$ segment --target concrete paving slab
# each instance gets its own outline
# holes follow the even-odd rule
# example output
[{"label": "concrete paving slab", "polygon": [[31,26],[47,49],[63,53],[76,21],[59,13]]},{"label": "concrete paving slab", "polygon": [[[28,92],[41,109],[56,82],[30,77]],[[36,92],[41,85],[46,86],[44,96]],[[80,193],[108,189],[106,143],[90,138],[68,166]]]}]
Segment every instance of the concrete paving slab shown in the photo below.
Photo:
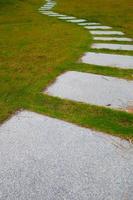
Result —
[{"label": "concrete paving slab", "polygon": [[66,200],[113,200],[132,199],[133,189],[133,145],[124,140],[77,126],[63,121],[26,111],[22,111],[14,116],[0,127],[0,196],[2,200]]},{"label": "concrete paving slab", "polygon": [[86,29],[91,29],[89,30],[94,29],[101,29],[105,30],[112,29],[112,27],[106,26],[85,26]]},{"label": "concrete paving slab", "polygon": [[65,73],[58,77],[54,84],[49,87],[48,88],[45,92],[46,94],[59,97],[81,102],[98,105],[101,106],[105,106],[113,108],[126,109],[128,106],[128,104],[131,100],[133,103],[133,81],[129,81],[122,79],[121,79],[105,76],[79,72],[70,71]]},{"label": "concrete paving slab", "polygon": [[93,35],[123,35],[125,34],[119,31],[91,31],[89,32]]},{"label": "concrete paving slab", "polygon": [[58,17],[62,17],[66,15],[63,15],[56,13],[54,14],[48,14],[48,16]]},{"label": "concrete paving slab", "polygon": [[122,50],[133,51],[133,45],[121,44],[116,44],[102,43],[96,43],[92,44],[91,48],[96,49],[102,49],[117,50]]},{"label": "concrete paving slab", "polygon": [[133,56],[119,55],[114,54],[98,53],[93,52],[89,52],[85,54],[81,59],[82,62],[88,64],[92,64],[100,66],[106,66],[122,68],[129,69],[133,69]]},{"label": "concrete paving slab", "polygon": [[40,13],[47,15],[50,15],[54,13],[51,11],[44,11],[40,10]]},{"label": "concrete paving slab", "polygon": [[109,41],[133,41],[133,39],[124,37],[95,37],[92,39],[96,40]]},{"label": "concrete paving slab", "polygon": [[75,19],[75,17],[70,16],[67,16],[63,17],[59,17],[59,19],[67,20],[68,19]]},{"label": "concrete paving slab", "polygon": [[90,25],[94,26],[92,25],[100,25],[100,23],[90,22],[86,22],[84,23],[80,23],[77,25],[85,26]]},{"label": "concrete paving slab", "polygon": [[67,20],[67,22],[75,23],[84,22],[87,20],[83,19],[73,19],[71,20]]}]

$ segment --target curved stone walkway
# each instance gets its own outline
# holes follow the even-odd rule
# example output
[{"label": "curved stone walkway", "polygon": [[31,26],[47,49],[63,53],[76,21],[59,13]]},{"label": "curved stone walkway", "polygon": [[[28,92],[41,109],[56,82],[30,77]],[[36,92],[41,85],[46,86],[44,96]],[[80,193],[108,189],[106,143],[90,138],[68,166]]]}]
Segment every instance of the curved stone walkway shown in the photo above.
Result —
[{"label": "curved stone walkway", "polygon": [[[133,195],[133,144],[132,144],[125,140],[88,129],[84,128],[56,119],[28,111],[20,111],[13,116],[0,127],[0,199],[3,200],[131,200]],[[68,86],[69,80],[67,80],[66,76],[71,77],[74,91],[73,90],[74,95],[76,86],[79,90],[82,84],[82,91],[84,95],[84,87],[88,87],[88,81],[95,80],[96,82],[101,79],[101,76],[86,73],[72,72],[67,72],[63,76],[64,87]],[[102,76],[102,81],[105,85],[110,84],[111,77]],[[51,9],[56,3],[49,0],[44,9]],[[128,82],[125,80],[116,80],[117,85],[121,84],[128,87]],[[56,14],[50,12],[51,17]],[[89,82],[93,88],[93,83]],[[101,91],[100,91],[95,95],[99,95]],[[96,26],[95,22],[91,22]],[[62,14],[57,14],[59,15],[63,17]]]},{"label": "curved stone walkway", "polygon": [[[59,76],[56,82],[45,90],[44,92],[52,96],[57,96],[61,98],[66,98],[71,100],[103,106],[125,110],[126,110],[131,112],[133,105],[133,81],[128,81],[121,79],[98,75],[89,74],[78,72],[70,72],[63,75]],[[110,54],[108,53],[104,53],[100,52],[98,53],[93,50],[97,49],[101,50],[99,49],[126,51],[133,51],[133,45],[129,44],[133,41],[131,38],[127,38],[123,32],[119,31],[113,30],[113,28],[109,26],[102,25],[96,22],[89,22],[85,19],[79,19],[73,16],[69,16],[57,13],[50,10],[55,6],[56,2],[48,0],[46,4],[38,10],[41,12],[41,13],[51,17],[55,17],[59,19],[67,22],[74,23],[88,30],[93,35],[94,42],[91,47],[92,51],[84,54],[81,59],[81,62],[88,64],[100,66],[105,66],[121,68],[129,69],[133,69],[133,56],[115,54],[115,52]],[[117,41],[117,44],[113,44],[112,41]],[[95,41],[104,41],[104,43],[97,42]],[[130,42],[125,44],[120,42]],[[108,41],[108,43],[105,42]]]}]

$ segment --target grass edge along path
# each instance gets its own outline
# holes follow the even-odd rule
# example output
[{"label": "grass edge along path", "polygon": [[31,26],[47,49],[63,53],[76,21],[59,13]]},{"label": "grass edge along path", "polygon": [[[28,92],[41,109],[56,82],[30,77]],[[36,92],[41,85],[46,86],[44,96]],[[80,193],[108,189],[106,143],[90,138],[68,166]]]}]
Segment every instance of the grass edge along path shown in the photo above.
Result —
[{"label": "grass edge along path", "polygon": [[[93,72],[106,75],[107,73],[111,75],[115,76],[115,68],[112,74],[112,69],[109,68],[110,72],[106,68],[102,68],[96,67],[94,68],[90,66],[71,62],[72,63],[66,63],[62,64],[55,70],[54,74],[45,81],[44,82],[45,77],[41,76],[41,78],[38,83],[37,82],[33,88],[29,87],[28,91],[26,91],[26,95],[19,98],[17,96],[14,102],[14,99],[10,99],[6,102],[3,102],[8,108],[5,112],[1,118],[1,121],[5,120],[10,115],[16,111],[20,109],[24,109],[29,110],[47,115],[53,117],[77,124],[78,125],[93,129],[114,135],[119,136],[126,139],[133,138],[133,115],[128,113],[101,107],[80,103],[72,102],[74,101],[63,100],[54,97],[50,97],[41,93],[42,90],[55,80],[56,77],[67,70],[71,70],[78,69],[82,68],[81,71]],[[120,72],[118,76],[127,78],[132,79],[130,71],[126,70],[116,70]],[[127,72],[128,75],[125,76],[124,72]],[[72,56],[75,57],[76,53]],[[85,66],[83,69],[81,66]],[[83,52],[83,49],[80,51]]]}]

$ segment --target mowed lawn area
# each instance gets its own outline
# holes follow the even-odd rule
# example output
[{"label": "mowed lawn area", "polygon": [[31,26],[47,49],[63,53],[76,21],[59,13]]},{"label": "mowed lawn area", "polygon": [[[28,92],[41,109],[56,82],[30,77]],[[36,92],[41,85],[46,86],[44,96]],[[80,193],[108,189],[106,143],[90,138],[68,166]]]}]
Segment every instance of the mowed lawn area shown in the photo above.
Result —
[{"label": "mowed lawn area", "polygon": [[[133,114],[102,107],[70,101],[48,96],[43,94],[42,91],[57,78],[57,76],[66,71],[72,70],[100,74],[132,80],[133,80],[133,70],[120,69],[77,63],[83,53],[89,50],[92,43],[92,37],[87,30],[70,23],[66,23],[55,18],[42,15],[38,12],[39,7],[43,5],[46,2],[42,0],[0,0],[0,122],[2,123],[18,110],[23,109],[29,110],[77,124],[84,127],[87,127],[114,135],[129,139],[133,138]],[[53,9],[61,13],[87,19],[90,21],[100,22],[104,25],[112,26],[117,30],[121,30],[125,32],[127,37],[132,37],[133,33],[133,24],[131,20],[133,17],[131,9],[132,7],[132,1],[117,0],[57,0],[57,6]],[[123,52],[132,56],[133,52]]]}]

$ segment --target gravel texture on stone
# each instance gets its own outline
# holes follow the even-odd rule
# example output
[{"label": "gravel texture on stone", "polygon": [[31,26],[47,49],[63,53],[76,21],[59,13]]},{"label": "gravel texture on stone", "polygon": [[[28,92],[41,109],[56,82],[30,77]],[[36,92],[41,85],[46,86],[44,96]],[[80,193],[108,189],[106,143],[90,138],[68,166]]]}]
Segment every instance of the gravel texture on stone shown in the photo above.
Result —
[{"label": "gravel texture on stone", "polygon": [[100,25],[102,26],[85,26],[85,28],[90,30],[95,29],[101,29],[105,30],[108,29],[106,30],[111,29],[113,28],[108,26],[104,26]]},{"label": "gravel texture on stone", "polygon": [[1,200],[65,200],[122,200],[126,199],[131,200],[133,192],[133,145],[124,140],[84,128],[59,120],[48,117],[38,114],[26,111],[19,112],[0,127],[0,196]]},{"label": "gravel texture on stone", "polygon": [[132,39],[131,38],[121,37],[93,37],[94,40],[98,40],[107,41],[132,41]]},{"label": "gravel texture on stone", "polygon": [[129,69],[133,69],[133,56],[122,55],[114,54],[98,53],[92,52],[88,52],[81,58],[81,62],[88,64],[92,64],[100,66],[106,66],[122,68]]},{"label": "gravel texture on stone", "polygon": [[96,30],[98,31],[91,31],[89,32],[93,35],[124,35],[124,33],[119,31],[100,31]]},{"label": "gravel texture on stone", "polygon": [[117,50],[122,50],[133,51],[133,45],[121,44],[116,44],[102,43],[96,43],[92,44],[91,48],[96,49],[102,49]]},{"label": "gravel texture on stone", "polygon": [[59,76],[55,82],[50,86],[46,89],[45,93],[46,93],[52,96],[56,96],[61,98],[68,99],[76,101],[81,102],[98,105],[101,106],[105,106],[113,108],[126,109],[128,106],[129,102],[133,101],[133,81],[129,81],[122,79],[105,76],[79,72],[71,71],[69,71]]},{"label": "gravel texture on stone", "polygon": [[82,26],[93,25],[91,26],[95,25],[100,25],[100,23],[92,22],[85,22],[77,24]]},{"label": "gravel texture on stone", "polygon": [[85,22],[87,20],[83,19],[73,19],[71,20],[67,20],[67,22],[76,23]]},{"label": "gravel texture on stone", "polygon": [[77,19],[75,17],[67,16],[63,17],[59,17],[59,19],[65,20],[70,19]]}]

